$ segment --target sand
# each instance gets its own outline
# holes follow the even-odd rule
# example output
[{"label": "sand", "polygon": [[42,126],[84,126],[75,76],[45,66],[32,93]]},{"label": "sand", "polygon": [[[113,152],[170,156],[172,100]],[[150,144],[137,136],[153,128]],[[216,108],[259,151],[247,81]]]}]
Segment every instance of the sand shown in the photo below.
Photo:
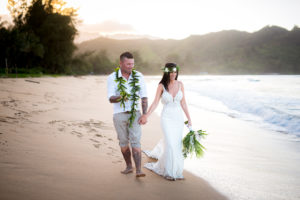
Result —
[{"label": "sand", "polygon": [[[112,106],[106,99],[106,76],[85,76],[83,77],[38,78],[12,79],[0,79],[0,199],[56,199],[168,199],[198,199],[209,200],[227,199],[226,197],[217,191],[204,180],[184,171],[185,180],[177,181],[168,181],[148,170],[143,169],[147,176],[143,178],[136,178],[134,173],[126,175],[119,173],[125,167],[112,121]],[[150,149],[157,143],[161,136],[161,131],[158,116],[152,115],[147,125],[143,126],[142,149]],[[143,154],[143,163],[150,160]]]}]

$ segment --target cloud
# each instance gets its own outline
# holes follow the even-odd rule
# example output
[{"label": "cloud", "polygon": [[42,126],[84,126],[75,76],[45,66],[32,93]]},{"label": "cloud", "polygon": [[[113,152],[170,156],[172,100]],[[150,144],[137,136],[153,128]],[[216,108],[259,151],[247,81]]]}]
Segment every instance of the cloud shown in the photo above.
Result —
[{"label": "cloud", "polygon": [[126,24],[122,24],[116,21],[112,21],[108,20],[110,21],[105,21],[101,23],[95,24],[82,24],[78,26],[79,31],[92,32],[105,33],[109,33],[126,32],[135,32],[135,30],[132,25]]}]

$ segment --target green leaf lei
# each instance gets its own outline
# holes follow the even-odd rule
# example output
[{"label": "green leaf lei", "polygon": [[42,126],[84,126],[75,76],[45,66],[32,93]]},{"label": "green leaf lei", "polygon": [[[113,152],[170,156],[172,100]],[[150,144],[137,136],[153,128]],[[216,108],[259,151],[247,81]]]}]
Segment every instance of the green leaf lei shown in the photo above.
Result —
[{"label": "green leaf lei", "polygon": [[[203,156],[205,148],[200,142],[199,140],[202,138],[204,138],[207,134],[205,131],[201,130],[196,131],[190,130],[189,132],[184,138],[182,142],[183,142],[183,150],[182,148],[184,158],[187,158],[188,154],[192,155],[193,153],[194,151],[195,153],[197,158],[199,158]],[[185,124],[188,124],[188,121],[186,121]]]},{"label": "green leaf lei", "polygon": [[132,70],[132,78],[129,84],[131,87],[131,94],[128,94],[126,91],[126,86],[124,85],[126,82],[126,80],[121,77],[118,76],[120,68],[119,67],[115,69],[115,73],[116,75],[115,80],[118,84],[117,86],[117,90],[120,94],[121,97],[120,102],[120,106],[124,108],[125,111],[125,101],[128,100],[132,101],[131,111],[129,111],[131,115],[130,114],[129,123],[129,127],[132,127],[132,123],[133,123],[136,117],[136,107],[138,103],[137,103],[140,98],[138,94],[137,94],[140,90],[140,86],[137,84],[139,81],[137,73],[135,69]]}]

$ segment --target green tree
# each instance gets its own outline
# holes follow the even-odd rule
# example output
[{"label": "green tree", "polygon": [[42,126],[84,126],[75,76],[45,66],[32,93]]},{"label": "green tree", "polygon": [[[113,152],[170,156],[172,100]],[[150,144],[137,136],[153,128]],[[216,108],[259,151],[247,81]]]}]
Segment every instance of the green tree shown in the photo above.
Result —
[{"label": "green tree", "polygon": [[105,50],[102,50],[96,54],[91,56],[89,61],[92,65],[93,73],[96,74],[107,74],[111,73],[114,69],[114,65],[109,59]]},{"label": "green tree", "polygon": [[75,23],[76,9],[70,8],[65,8],[65,2],[61,0],[32,0],[30,4],[25,0],[16,1],[14,0],[9,0],[9,9],[14,19],[14,26],[6,35],[5,44],[6,53],[1,53],[9,59],[9,63],[26,69],[31,68],[42,68],[42,71],[48,73],[67,73],[70,68],[73,53],[76,47],[73,41],[77,31],[75,27]]}]

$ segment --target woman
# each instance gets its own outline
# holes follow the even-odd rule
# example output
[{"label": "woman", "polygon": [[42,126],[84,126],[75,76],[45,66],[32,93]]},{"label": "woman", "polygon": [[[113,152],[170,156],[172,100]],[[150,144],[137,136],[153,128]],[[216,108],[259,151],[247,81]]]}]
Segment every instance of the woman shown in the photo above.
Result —
[{"label": "woman", "polygon": [[143,151],[147,156],[152,157],[158,159],[158,162],[147,163],[143,166],[164,177],[169,180],[184,179],[182,174],[183,170],[184,160],[182,152],[182,136],[184,121],[182,110],[183,110],[188,120],[190,127],[192,124],[191,119],[188,110],[185,98],[184,92],[184,88],[182,82],[177,81],[178,75],[178,67],[173,63],[166,63],[164,70],[164,74],[157,88],[156,95],[154,100],[148,111],[145,116],[146,120],[152,113],[156,108],[158,104],[160,99],[164,106],[161,115],[161,124],[164,135],[164,137],[155,147],[152,151]]}]

